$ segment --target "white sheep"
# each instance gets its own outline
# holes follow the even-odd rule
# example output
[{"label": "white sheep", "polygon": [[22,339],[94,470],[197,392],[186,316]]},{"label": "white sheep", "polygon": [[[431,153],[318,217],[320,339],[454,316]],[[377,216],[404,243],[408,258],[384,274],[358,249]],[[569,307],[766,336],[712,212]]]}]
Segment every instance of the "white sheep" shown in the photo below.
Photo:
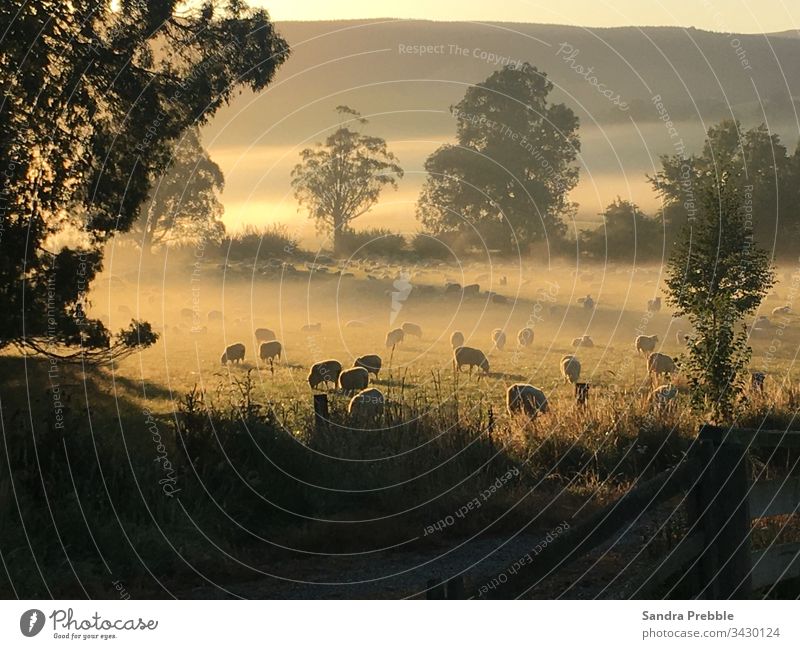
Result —
[{"label": "white sheep", "polygon": [[306,332],[317,332],[321,331],[321,322],[315,323],[307,323],[301,327],[301,331]]},{"label": "white sheep", "polygon": [[522,412],[531,419],[539,413],[548,413],[548,401],[543,391],[539,388],[529,384],[517,383],[512,385],[507,389],[506,398],[506,405],[508,414],[513,415],[517,413]]},{"label": "white sheep", "polygon": [[257,328],[255,331],[255,335],[257,342],[262,342],[276,340],[276,335],[274,331],[268,328]]},{"label": "white sheep", "polygon": [[653,352],[648,357],[647,363],[648,373],[655,375],[656,379],[662,375],[672,375],[678,370],[674,359],[664,354],[657,352]]},{"label": "white sheep", "polygon": [[368,325],[364,322],[359,320],[350,320],[345,323],[345,328],[364,328]]},{"label": "white sheep", "polygon": [[354,367],[362,367],[370,373],[374,374],[376,378],[382,366],[382,360],[380,356],[373,354],[367,354],[369,355],[364,355],[357,358],[354,363]]},{"label": "white sheep", "polygon": [[678,330],[676,334],[676,340],[679,345],[687,345],[691,342],[691,338],[689,334],[687,334],[681,330]]},{"label": "white sheep", "polygon": [[282,344],[276,340],[272,340],[268,341],[262,342],[259,348],[259,357],[262,361],[267,360],[271,362],[274,358],[279,362],[282,352]]},{"label": "white sheep", "polygon": [[225,365],[228,361],[232,362],[240,362],[244,360],[245,354],[245,345],[242,343],[234,343],[227,347],[221,357],[221,364]]},{"label": "white sheep", "polygon": [[788,304],[783,306],[772,309],[772,315],[787,315],[791,313],[791,308]]},{"label": "white sheep", "polygon": [[580,377],[581,367],[580,361],[574,355],[567,355],[561,358],[560,367],[561,373],[564,378],[564,383],[568,382],[573,384],[577,383]]},{"label": "white sheep", "polygon": [[347,394],[366,389],[369,384],[369,375],[368,370],[362,367],[354,367],[343,371],[339,374],[338,381],[340,389]]},{"label": "white sheep", "polygon": [[504,331],[500,329],[494,329],[491,334],[491,338],[495,348],[501,351],[504,347],[506,342],[506,335]]},{"label": "white sheep", "polygon": [[405,336],[413,336],[418,338],[422,338],[422,329],[420,325],[415,323],[409,322],[402,322],[401,328]]},{"label": "white sheep", "polygon": [[463,346],[465,342],[464,334],[460,331],[455,331],[451,334],[450,341],[452,349]]},{"label": "white sheep", "polygon": [[658,335],[646,336],[648,335],[638,335],[635,339],[635,347],[638,353],[644,353],[646,354],[654,351],[659,340]]},{"label": "white sheep", "polygon": [[386,402],[385,397],[381,391],[376,388],[367,388],[353,396],[348,405],[348,413],[352,418],[365,419],[374,419],[380,416],[383,412]]},{"label": "white sheep", "polygon": [[471,347],[461,346],[454,349],[454,362],[457,371],[461,371],[461,367],[465,365],[469,366],[469,372],[472,373],[473,366],[483,370],[485,374],[489,374],[489,362],[484,353],[480,350]]},{"label": "white sheep", "polygon": [[593,347],[594,345],[593,341],[589,335],[585,335],[572,339],[572,346],[577,348],[578,347]]},{"label": "white sheep", "polygon": [[524,347],[530,346],[533,342],[534,338],[534,332],[532,328],[528,327],[523,327],[525,328],[520,329],[517,335],[518,345]]},{"label": "white sheep", "polygon": [[392,348],[397,345],[403,342],[405,334],[402,328],[397,328],[390,331],[386,334],[386,338],[385,343],[386,348]]},{"label": "white sheep", "polygon": [[313,364],[307,378],[309,384],[312,389],[316,389],[320,383],[333,383],[335,385],[342,370],[342,366],[340,362],[334,359],[329,359]]},{"label": "white sheep", "polygon": [[207,315],[208,322],[219,322],[223,321],[224,317],[222,311],[218,310],[210,310]]}]

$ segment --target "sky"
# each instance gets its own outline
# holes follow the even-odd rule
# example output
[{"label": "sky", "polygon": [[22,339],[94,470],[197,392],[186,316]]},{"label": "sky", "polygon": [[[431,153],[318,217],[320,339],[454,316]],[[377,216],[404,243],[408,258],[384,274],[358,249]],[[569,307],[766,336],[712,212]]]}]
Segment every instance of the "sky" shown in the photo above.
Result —
[{"label": "sky", "polygon": [[721,32],[750,33],[775,32],[800,28],[800,4],[795,0],[596,0],[501,0],[497,2],[470,0],[405,0],[391,3],[371,0],[250,0],[250,4],[266,7],[274,20],[318,20],[391,17],[439,20],[500,21],[564,24],[596,27],[662,25],[681,26]]}]

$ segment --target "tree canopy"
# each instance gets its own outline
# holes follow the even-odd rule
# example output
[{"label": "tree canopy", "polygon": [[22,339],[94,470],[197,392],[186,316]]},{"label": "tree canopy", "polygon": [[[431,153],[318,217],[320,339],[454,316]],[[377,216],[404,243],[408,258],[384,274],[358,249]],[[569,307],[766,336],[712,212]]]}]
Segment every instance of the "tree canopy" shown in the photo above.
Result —
[{"label": "tree canopy", "polygon": [[565,105],[548,103],[547,97],[553,87],[545,74],[529,64],[518,66],[506,66],[490,75],[485,81],[468,89],[463,99],[451,110],[457,121],[456,144],[443,145],[426,160],[425,167],[428,174],[417,208],[417,216],[426,230],[434,234],[457,230],[474,231],[492,247],[511,248],[517,243],[522,245],[563,236],[565,232],[563,217],[575,209],[566,196],[578,182],[578,168],[573,164],[579,152],[578,117]]},{"label": "tree canopy", "polygon": [[[0,220],[3,254],[0,259],[0,306],[5,316],[0,324],[0,347],[13,343],[41,349],[78,344],[88,351],[113,348],[110,335],[101,322],[86,317],[85,306],[90,284],[102,267],[102,247],[114,234],[130,230],[152,188],[153,179],[161,177],[169,165],[174,144],[190,128],[204,124],[242,85],[257,91],[267,85],[288,54],[287,44],[277,35],[267,13],[235,0],[186,6],[176,0],[121,0],[115,10],[107,0],[30,0],[24,3],[0,3],[0,21],[6,28],[0,53],[0,84],[4,92],[0,113],[0,159],[3,165]],[[149,329],[132,322],[134,335],[118,335],[116,341],[126,350],[133,341],[146,345],[155,339]]]},{"label": "tree canopy", "polygon": [[316,220],[319,230],[331,232],[335,251],[339,253],[342,243],[342,235],[351,230],[351,224],[355,219],[369,211],[376,203],[383,189],[388,186],[396,188],[398,178],[403,177],[403,171],[384,139],[362,133],[355,127],[364,125],[368,122],[356,111],[346,106],[340,106],[336,109],[343,121],[335,131],[328,136],[324,142],[300,152],[301,161],[292,170],[292,185],[298,202],[307,208],[310,217]]},{"label": "tree canopy", "polygon": [[580,233],[580,249],[589,256],[600,260],[634,262],[651,261],[662,256],[664,237],[661,221],[643,213],[636,204],[618,197],[615,201],[608,205],[602,214],[603,224],[592,230],[586,230]]},{"label": "tree canopy", "polygon": [[211,158],[202,145],[198,128],[192,126],[175,145],[169,167],[163,176],[153,179],[151,193],[142,206],[141,213],[131,230],[131,236],[146,254],[153,247],[182,242],[219,241],[226,231],[221,218],[225,210],[217,195],[224,188],[224,177],[220,168]]}]

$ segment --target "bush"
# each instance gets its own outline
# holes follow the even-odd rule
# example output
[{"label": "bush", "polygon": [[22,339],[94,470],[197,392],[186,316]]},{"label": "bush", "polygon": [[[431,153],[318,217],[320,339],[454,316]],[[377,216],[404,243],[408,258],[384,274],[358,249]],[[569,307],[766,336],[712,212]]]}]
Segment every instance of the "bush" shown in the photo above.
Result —
[{"label": "bush", "polygon": [[342,254],[351,255],[358,257],[395,257],[406,252],[406,240],[402,235],[383,228],[374,228],[360,231],[347,231],[342,233],[340,242]]},{"label": "bush", "polygon": [[221,255],[231,260],[260,259],[264,260],[275,257],[279,258],[284,257],[296,249],[298,245],[298,240],[291,236],[286,225],[282,224],[273,224],[265,227],[247,226],[240,231],[223,239],[219,247]]}]

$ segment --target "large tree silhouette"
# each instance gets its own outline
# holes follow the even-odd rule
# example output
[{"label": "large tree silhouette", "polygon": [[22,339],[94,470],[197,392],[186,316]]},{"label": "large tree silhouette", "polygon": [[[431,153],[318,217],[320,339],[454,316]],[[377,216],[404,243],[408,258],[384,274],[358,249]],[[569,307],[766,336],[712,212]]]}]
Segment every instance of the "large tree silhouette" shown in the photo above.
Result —
[{"label": "large tree silhouette", "polygon": [[376,203],[383,189],[387,186],[396,187],[396,179],[403,176],[403,170],[397,163],[396,157],[390,152],[384,139],[362,133],[355,127],[368,123],[358,112],[346,106],[338,106],[337,111],[345,121],[323,143],[319,143],[314,147],[305,149],[300,153],[301,161],[292,170],[292,184],[298,202],[307,208],[310,216],[316,220],[320,229],[331,231],[334,251],[338,253],[341,249],[342,235],[350,230],[353,220],[370,210]]},{"label": "large tree silhouette", "polygon": [[515,241],[523,245],[549,238],[560,238],[566,229],[561,218],[575,208],[567,199],[568,192],[578,183],[578,169],[573,164],[579,151],[578,119],[571,110],[562,104],[549,104],[547,97],[553,86],[544,73],[527,64],[520,66],[506,66],[467,91],[463,99],[452,110],[457,122],[457,144],[440,146],[427,160],[425,166],[428,176],[417,206],[417,216],[427,230],[434,233],[458,230],[469,232],[474,228],[480,235],[493,238],[489,245],[513,246]]},{"label": "large tree silhouette", "polygon": [[0,348],[13,343],[40,352],[60,353],[64,346],[80,346],[85,354],[123,353],[155,339],[148,326],[134,322],[114,339],[101,322],[86,317],[86,299],[92,280],[102,268],[102,246],[116,233],[130,230],[153,183],[168,168],[173,145],[189,127],[201,125],[243,85],[258,90],[268,84],[288,53],[286,44],[275,32],[267,13],[235,0],[185,6],[175,0],[121,0],[116,11],[107,0],[30,0],[24,3],[0,3],[0,24],[4,25],[0,72],[3,100],[0,110],[0,174],[2,206],[0,210],[0,311]]}]

